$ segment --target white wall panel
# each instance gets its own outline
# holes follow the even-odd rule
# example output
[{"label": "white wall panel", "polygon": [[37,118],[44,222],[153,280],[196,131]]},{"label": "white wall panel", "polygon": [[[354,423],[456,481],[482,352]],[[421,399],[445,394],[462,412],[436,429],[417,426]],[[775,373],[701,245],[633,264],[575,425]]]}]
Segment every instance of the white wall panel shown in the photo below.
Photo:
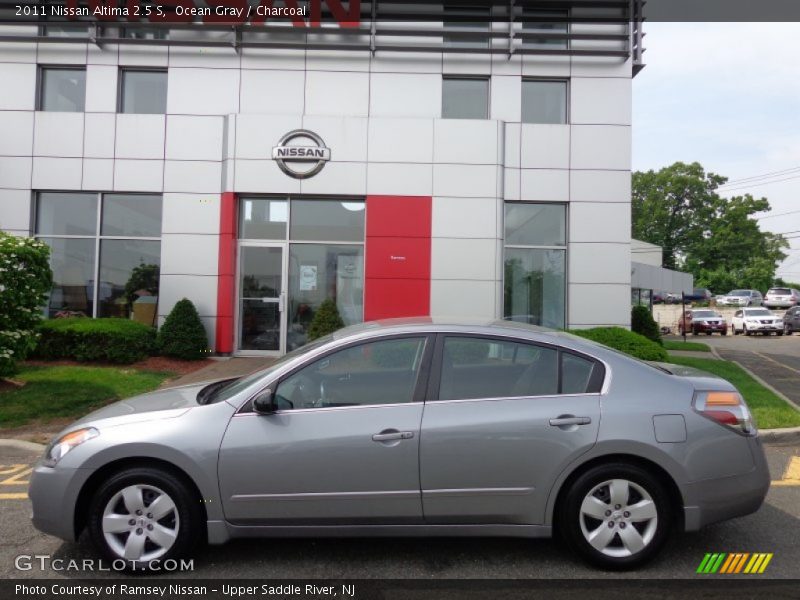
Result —
[{"label": "white wall panel", "polygon": [[114,166],[114,191],[145,191],[159,192],[163,191],[164,161],[160,160],[126,160],[116,159]]},{"label": "white wall panel", "polygon": [[491,55],[455,53],[449,53],[444,51],[442,61],[442,73],[449,75],[491,75],[492,65]]},{"label": "white wall panel", "polygon": [[302,126],[302,119],[298,116],[282,116],[238,114],[236,118],[236,158],[251,159],[271,159],[272,149],[285,134]]},{"label": "white wall panel", "polygon": [[60,189],[64,190],[75,189],[81,189],[82,169],[82,158],[62,158],[34,157],[33,162],[32,189]]},{"label": "white wall panel", "polygon": [[40,64],[49,65],[53,64],[76,65],[81,65],[86,64],[87,56],[87,44],[81,43],[56,43],[49,42],[38,44],[37,61]]},{"label": "white wall panel", "polygon": [[[367,180],[367,167],[366,163],[329,162],[320,173],[312,178],[300,180],[300,193],[305,194],[325,194],[362,195],[366,194]],[[284,175],[287,179],[290,177]]]},{"label": "white wall panel", "polygon": [[400,117],[428,117],[437,118],[441,117],[442,91],[442,75],[433,74],[372,73],[370,89],[370,116]]},{"label": "white wall panel", "polygon": [[491,79],[490,114],[490,118],[502,121],[516,123],[521,121],[521,77],[493,75]]},{"label": "white wall panel", "polygon": [[505,167],[519,168],[521,159],[521,124],[515,123],[500,123],[500,136],[505,146],[503,154],[503,163]]},{"label": "white wall panel", "polygon": [[200,193],[221,192],[221,162],[166,160],[164,171],[164,191],[173,192]]},{"label": "white wall panel", "polygon": [[521,167],[526,168],[541,168],[564,169],[569,168],[570,126],[566,125],[534,124],[521,124]]},{"label": "white wall panel", "polygon": [[114,163],[114,159],[94,159],[84,158],[83,164],[82,189],[92,191],[104,191],[113,189]]},{"label": "white wall panel", "polygon": [[631,170],[631,128],[627,126],[572,125],[571,152],[571,165],[573,169],[602,169]]},{"label": "white wall panel", "polygon": [[247,70],[242,70],[241,79],[241,113],[248,113],[291,114],[298,115],[303,113],[305,101],[305,75],[304,71],[288,70]]},{"label": "white wall panel", "polygon": [[434,123],[434,162],[439,163],[448,163],[486,165],[498,164],[500,156],[498,149],[498,122],[489,120],[445,119],[436,119]]},{"label": "white wall panel", "polygon": [[58,157],[79,157],[83,154],[84,113],[46,112],[35,112],[34,155]]},{"label": "white wall panel", "polygon": [[316,116],[306,115],[302,120],[303,128],[313,131],[322,137],[327,147],[331,149],[331,160],[337,162],[366,162],[367,156],[368,134],[368,119],[359,117],[338,117]]},{"label": "white wall panel", "polygon": [[224,117],[169,115],[166,121],[167,130],[166,137],[166,159],[221,161],[223,151],[223,133]]},{"label": "white wall panel", "polygon": [[569,56],[553,56],[531,55],[523,55],[521,68],[523,77],[542,77],[565,78],[570,77],[571,68]]},{"label": "white wall panel", "polygon": [[496,259],[496,239],[489,239],[433,238],[431,242],[431,279],[483,280],[495,280],[499,276],[495,273]]},{"label": "white wall panel", "polygon": [[32,156],[34,127],[34,113],[27,111],[0,111],[0,155],[13,156]]},{"label": "white wall panel", "polygon": [[27,190],[16,190],[0,189],[0,229],[5,230],[28,231],[31,229],[31,192]]},{"label": "white wall panel", "polygon": [[520,199],[525,200],[558,201],[569,201],[569,172],[565,170],[531,169],[522,169],[521,174],[521,182]]},{"label": "white wall panel", "polygon": [[[3,50],[0,56],[0,62],[17,63],[36,63],[37,44],[25,42],[21,43],[7,42],[3,42]],[[5,25],[0,27],[0,35],[17,36],[36,36],[38,33],[38,26]]]},{"label": "white wall panel", "polygon": [[106,112],[113,113],[117,111],[118,75],[119,70],[116,66],[94,65],[87,65],[86,81],[85,112]]},{"label": "white wall panel", "polygon": [[631,80],[626,78],[580,78],[572,77],[570,90],[571,106],[570,114],[572,124],[614,124],[631,125],[632,98]]},{"label": "white wall panel", "polygon": [[[381,51],[371,59],[370,70],[374,73],[442,73],[442,53],[403,52]],[[435,39],[418,39],[423,43],[433,43]]]},{"label": "white wall panel", "polygon": [[571,201],[599,202],[631,202],[631,175],[629,171],[614,171],[574,170],[570,174],[571,180],[570,185]]},{"label": "white wall panel", "polygon": [[11,189],[31,189],[32,157],[0,157],[0,188]]},{"label": "white wall panel", "polygon": [[103,44],[101,47],[94,44],[88,44],[87,60],[87,64],[110,65],[119,65],[119,44]]},{"label": "white wall panel", "polygon": [[369,73],[343,72],[307,71],[306,76],[305,99],[305,113],[311,115],[360,116],[367,116],[369,111]]},{"label": "white wall panel", "polygon": [[257,193],[300,194],[300,180],[289,177],[280,170],[276,162],[270,159],[261,160],[235,160],[234,175],[235,191],[241,193]]},{"label": "white wall panel", "polygon": [[404,195],[410,195],[429,196],[433,194],[433,172],[430,164],[390,163],[368,163],[367,194]]},{"label": "white wall panel", "polygon": [[217,275],[219,258],[219,235],[180,234],[162,234],[161,249],[161,275]]},{"label": "white wall panel", "polygon": [[631,253],[629,244],[590,243],[569,243],[568,255],[569,265],[568,270],[570,283],[618,283],[629,284],[631,277]]},{"label": "white wall panel", "polygon": [[374,162],[401,162],[424,163],[430,164],[433,160],[433,147],[434,129],[433,120],[428,118],[422,119],[409,118],[397,119],[374,117],[369,120],[369,161]]},{"label": "white wall panel", "polygon": [[218,276],[179,275],[162,275],[160,280],[158,314],[166,316],[178,301],[184,298],[190,298],[195,305],[200,316],[216,316],[217,290]]},{"label": "white wall panel", "polygon": [[631,79],[632,75],[632,62],[630,59],[624,60],[617,58],[583,56],[579,57],[573,57],[572,64],[572,77],[618,77]]},{"label": "white wall panel", "polygon": [[[241,69],[260,69],[293,70],[304,71],[306,66],[305,50],[292,50],[257,48],[242,48],[241,53]],[[256,26],[253,31],[249,33],[249,39],[256,41],[277,40],[282,37],[285,42],[298,43],[297,31],[291,31],[287,34],[280,34],[260,32]]]},{"label": "white wall panel", "polygon": [[431,280],[431,315],[436,316],[461,317],[473,317],[494,318],[498,316],[496,305],[496,292],[499,282],[488,281]]},{"label": "white wall panel", "polygon": [[219,115],[239,112],[239,83],[240,71],[233,69],[169,68],[167,99],[167,112],[171,114],[215,114]]},{"label": "white wall panel", "polygon": [[115,145],[115,158],[132,159],[164,159],[165,116],[152,114],[117,114]]},{"label": "white wall panel", "polygon": [[168,46],[158,46],[136,45],[123,44],[119,46],[119,64],[122,66],[145,67],[168,67]]},{"label": "white wall panel", "polygon": [[590,284],[571,284],[569,291],[569,299],[568,318],[570,327],[619,326],[630,327],[630,286],[623,284],[617,285],[592,283]]},{"label": "white wall panel", "polygon": [[[192,47],[180,46],[169,46],[169,67],[192,67],[200,65],[209,68],[239,68],[241,61],[240,54],[231,46],[226,47],[212,46],[196,46]],[[230,41],[232,37],[231,31],[205,31],[194,28],[190,30],[170,30],[170,39],[176,40],[185,39],[209,41]]]},{"label": "white wall panel", "polygon": [[96,113],[86,113],[84,120],[84,144],[83,148],[84,156],[96,158],[113,158],[115,147],[116,115],[109,113],[102,114]]},{"label": "white wall panel", "polygon": [[37,66],[34,64],[0,63],[0,79],[3,83],[3,90],[0,94],[0,110],[34,110],[36,102],[36,92]]},{"label": "white wall panel", "polygon": [[501,182],[503,187],[501,196],[506,200],[521,200],[521,169],[515,169],[503,168],[502,171],[503,181]]},{"label": "white wall panel", "polygon": [[434,195],[439,196],[470,197],[485,197],[494,196],[497,191],[497,182],[498,168],[493,165],[462,165],[436,164],[434,168]]},{"label": "white wall panel", "polygon": [[631,220],[630,205],[622,203],[571,203],[569,213],[569,242],[619,242],[630,243]]},{"label": "white wall panel", "polygon": [[441,197],[433,197],[432,208],[432,236],[446,238],[495,238],[497,234],[497,205],[503,203],[495,198],[463,198]]},{"label": "white wall panel", "polygon": [[163,197],[162,228],[163,233],[219,234],[220,229],[220,193],[196,194],[165,193]]}]

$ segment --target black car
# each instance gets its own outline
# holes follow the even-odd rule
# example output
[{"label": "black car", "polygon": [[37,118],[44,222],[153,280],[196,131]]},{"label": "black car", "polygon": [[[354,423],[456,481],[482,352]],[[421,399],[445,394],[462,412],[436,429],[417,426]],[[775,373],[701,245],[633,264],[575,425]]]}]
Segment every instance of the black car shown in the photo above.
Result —
[{"label": "black car", "polygon": [[800,306],[796,306],[786,311],[783,318],[784,333],[787,335],[791,335],[794,331],[800,331]]}]

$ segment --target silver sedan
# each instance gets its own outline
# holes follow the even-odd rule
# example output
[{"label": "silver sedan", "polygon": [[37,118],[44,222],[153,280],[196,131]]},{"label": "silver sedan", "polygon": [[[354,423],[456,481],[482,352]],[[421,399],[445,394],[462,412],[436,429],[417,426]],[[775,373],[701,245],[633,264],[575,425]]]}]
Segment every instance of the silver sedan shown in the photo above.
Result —
[{"label": "silver sedan", "polygon": [[102,555],[137,570],[191,553],[201,541],[219,544],[238,537],[407,536],[486,536],[549,537],[556,531],[580,557],[602,568],[631,569],[654,557],[674,530],[694,531],[705,525],[757,511],[768,491],[769,477],[763,450],[746,404],[733,385],[707,374],[669,365],[646,364],[575,336],[510,322],[480,323],[418,319],[365,324],[344,330],[292,352],[267,369],[244,378],[167,389],[122,401],[88,415],[56,437],[35,469],[30,486],[34,525],[42,531],[72,541],[85,529]]}]

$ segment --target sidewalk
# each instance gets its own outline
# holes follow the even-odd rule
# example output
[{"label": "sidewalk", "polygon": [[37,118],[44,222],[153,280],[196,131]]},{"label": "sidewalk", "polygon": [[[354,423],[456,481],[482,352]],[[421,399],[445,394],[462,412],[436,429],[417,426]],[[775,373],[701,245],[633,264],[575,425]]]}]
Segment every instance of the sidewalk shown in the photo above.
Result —
[{"label": "sidewalk", "polygon": [[166,381],[161,387],[172,387],[190,384],[209,380],[239,377],[270,366],[277,359],[258,357],[235,357],[226,359],[215,360],[213,364],[178,378]]}]

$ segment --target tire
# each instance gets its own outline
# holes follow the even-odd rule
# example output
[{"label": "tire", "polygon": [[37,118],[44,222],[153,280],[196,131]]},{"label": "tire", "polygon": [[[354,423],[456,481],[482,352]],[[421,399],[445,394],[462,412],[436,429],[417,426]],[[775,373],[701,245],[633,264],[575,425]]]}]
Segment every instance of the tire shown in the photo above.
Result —
[{"label": "tire", "polygon": [[707,332],[706,333],[707,336],[711,336],[713,332],[709,331]]},{"label": "tire", "polygon": [[743,330],[742,331],[745,336],[750,336],[751,334],[752,333],[747,330],[746,326],[743,326]]},{"label": "tire", "polygon": [[699,335],[699,332],[693,326],[692,331],[692,335],[695,336]]},{"label": "tire", "polygon": [[739,335],[739,333],[737,329],[733,325],[731,326],[732,332],[734,336]]},{"label": "tire", "polygon": [[723,336],[727,336],[727,329],[723,329],[725,330],[721,330],[720,333]]},{"label": "tire", "polygon": [[776,332],[777,337],[778,336],[781,337],[785,334],[784,333],[783,331],[780,331]]},{"label": "tire", "polygon": [[[625,570],[637,568],[655,557],[668,539],[672,524],[673,512],[667,491],[661,481],[640,467],[624,463],[609,463],[593,467],[578,477],[570,486],[560,503],[557,522],[558,530],[566,543],[575,553],[592,565],[608,570]],[[648,502],[647,508],[639,507],[641,519],[635,521],[630,511],[625,511],[628,501],[633,505]],[[612,493],[621,494],[617,504],[611,504]],[[594,544],[588,540],[594,538]]]},{"label": "tire", "polygon": [[784,325],[784,331],[785,335],[790,336],[792,335],[793,331],[791,327],[787,324],[788,325]]},{"label": "tire", "polygon": [[[172,473],[156,467],[134,467],[120,471],[106,480],[95,493],[89,506],[88,525],[90,539],[103,556],[112,562],[126,560],[128,570],[148,570],[153,562],[184,557],[203,541],[204,520],[199,501],[188,485]],[[148,511],[157,501],[160,508],[151,518]],[[129,548],[128,542],[132,537],[133,541]]]}]

